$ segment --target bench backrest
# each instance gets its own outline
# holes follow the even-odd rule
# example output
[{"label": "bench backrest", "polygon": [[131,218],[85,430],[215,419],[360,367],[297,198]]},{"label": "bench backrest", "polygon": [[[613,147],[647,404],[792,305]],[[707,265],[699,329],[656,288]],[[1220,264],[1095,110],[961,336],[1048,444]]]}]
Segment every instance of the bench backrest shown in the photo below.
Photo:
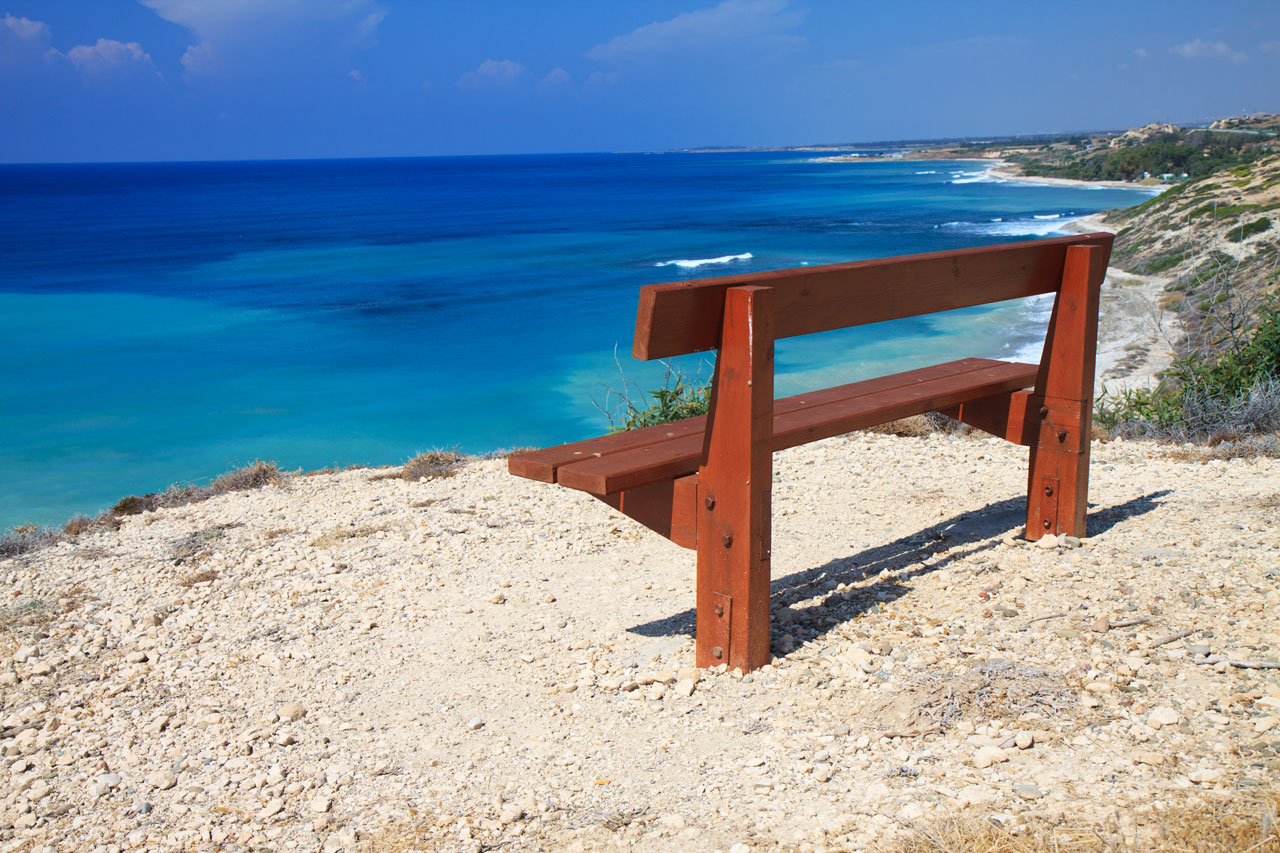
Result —
[{"label": "bench backrest", "polygon": [[774,334],[778,339],[1053,292],[1060,288],[1068,246],[1104,245],[1089,273],[1090,285],[1101,284],[1114,235],[1107,232],[812,267],[647,285],[641,291],[633,350],[634,357],[646,360],[706,351],[718,347],[727,288],[749,285],[767,286],[774,291]]}]

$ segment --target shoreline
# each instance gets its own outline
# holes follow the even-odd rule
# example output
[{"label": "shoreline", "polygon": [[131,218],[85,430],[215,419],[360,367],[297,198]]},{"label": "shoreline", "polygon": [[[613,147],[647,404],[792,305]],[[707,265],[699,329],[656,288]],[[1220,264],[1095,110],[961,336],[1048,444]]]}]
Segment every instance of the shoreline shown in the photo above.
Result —
[{"label": "shoreline", "polygon": [[1033,176],[1022,174],[1020,165],[1004,159],[977,157],[925,156],[884,157],[856,154],[813,158],[810,162],[823,163],[935,162],[972,163],[983,163],[988,165],[984,172],[984,177],[995,182],[1007,182],[1046,186],[1089,188],[1103,188],[1147,191],[1157,195],[1171,188],[1172,184],[1106,180],[1091,181],[1047,176]]}]

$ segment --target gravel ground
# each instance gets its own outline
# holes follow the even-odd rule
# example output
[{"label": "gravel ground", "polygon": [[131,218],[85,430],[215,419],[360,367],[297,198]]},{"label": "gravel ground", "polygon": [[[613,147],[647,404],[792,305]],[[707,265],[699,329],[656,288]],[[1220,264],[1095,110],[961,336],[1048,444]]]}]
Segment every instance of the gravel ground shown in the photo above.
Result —
[{"label": "gravel ground", "polygon": [[5,599],[0,735],[8,770],[0,772],[0,850],[637,849],[695,851],[875,849],[901,827],[969,809],[1009,822],[1027,813],[1105,819],[1136,833],[1146,811],[1186,796],[1266,783],[1280,766],[1280,672],[1212,662],[1280,658],[1280,459],[1206,460],[1192,449],[1119,441],[1095,445],[1088,539],[1046,548],[1019,540],[1027,451],[977,434],[910,438],[861,433],[786,451],[775,458],[774,664],[748,676],[692,670],[693,557],[583,494],[509,477],[502,460],[468,462],[454,477],[410,482],[365,469],[293,478],[284,484],[126,518],[118,531],[101,530],[0,564]]}]

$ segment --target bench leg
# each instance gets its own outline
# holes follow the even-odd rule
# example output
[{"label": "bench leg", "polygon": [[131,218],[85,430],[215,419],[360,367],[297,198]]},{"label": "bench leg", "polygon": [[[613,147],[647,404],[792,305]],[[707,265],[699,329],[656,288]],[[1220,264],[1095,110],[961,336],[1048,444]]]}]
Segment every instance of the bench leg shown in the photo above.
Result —
[{"label": "bench leg", "polygon": [[727,289],[725,311],[698,484],[697,533],[697,616],[696,663],[700,668],[724,664],[747,672],[770,662],[770,572],[773,393],[773,327],[772,290],[753,286]]},{"label": "bench leg", "polygon": [[1105,276],[1107,252],[1102,246],[1082,245],[1067,248],[1062,280],[1050,321],[1034,395],[1028,399],[1040,417],[1038,435],[1031,445],[1029,470],[1026,538],[1036,540],[1048,533],[1085,537],[1092,411],[1100,287]]}]

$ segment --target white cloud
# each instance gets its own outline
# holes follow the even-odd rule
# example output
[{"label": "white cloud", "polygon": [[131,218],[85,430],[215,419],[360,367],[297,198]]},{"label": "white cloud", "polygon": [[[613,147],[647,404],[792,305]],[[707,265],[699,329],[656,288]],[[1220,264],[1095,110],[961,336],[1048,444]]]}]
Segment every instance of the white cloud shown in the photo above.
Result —
[{"label": "white cloud", "polygon": [[668,20],[648,24],[590,49],[585,55],[600,62],[616,63],[669,52],[686,52],[728,47],[740,51],[768,49],[795,49],[807,43],[804,38],[787,32],[799,24],[803,17],[803,12],[787,12],[788,0],[725,0],[716,6],[684,13]]},{"label": "white cloud", "polygon": [[463,89],[474,90],[509,88],[528,75],[528,69],[520,63],[510,60],[490,60],[483,61],[476,70],[463,73],[458,80],[458,86]]},{"label": "white cloud", "polygon": [[84,74],[101,74],[126,70],[140,67],[155,68],[151,57],[138,42],[125,43],[115,40],[99,38],[94,45],[79,45],[70,49],[65,56]]},{"label": "white cloud", "polygon": [[0,67],[15,66],[36,60],[45,60],[61,55],[51,48],[51,33],[49,27],[43,22],[15,16],[6,13],[0,21]]},{"label": "white cloud", "polygon": [[188,47],[181,60],[188,79],[231,73],[254,66],[253,57],[277,55],[281,42],[304,42],[317,45],[316,56],[331,54],[333,50],[348,52],[376,44],[378,27],[386,16],[386,9],[376,0],[138,0],[145,6],[166,20],[184,27],[195,36],[197,42]]},{"label": "white cloud", "polygon": [[6,12],[2,22],[3,26],[7,28],[16,38],[25,41],[40,41],[47,43],[50,38],[50,31],[48,25],[40,21],[36,21],[23,17],[16,17]]},{"label": "white cloud", "polygon": [[363,83],[365,78],[362,72],[358,69],[351,69],[348,73],[348,78],[357,83]]},{"label": "white cloud", "polygon": [[618,83],[620,76],[617,72],[607,72],[595,71],[590,74],[585,83],[585,88],[590,89],[595,89],[602,88],[614,85]]},{"label": "white cloud", "polygon": [[1149,52],[1144,48],[1136,48],[1133,52],[1135,56],[1142,60],[1149,60],[1150,56]]},{"label": "white cloud", "polygon": [[1261,44],[1261,50],[1268,53],[1280,54],[1280,41],[1269,41]]},{"label": "white cloud", "polygon": [[557,67],[547,74],[539,83],[539,87],[545,90],[559,88],[571,84],[571,75],[563,68]]},{"label": "white cloud", "polygon": [[1198,38],[1192,41],[1170,47],[1171,52],[1184,59],[1225,59],[1237,65],[1247,62],[1248,58],[1246,54],[1232,49],[1228,44],[1222,41],[1209,42]]}]

